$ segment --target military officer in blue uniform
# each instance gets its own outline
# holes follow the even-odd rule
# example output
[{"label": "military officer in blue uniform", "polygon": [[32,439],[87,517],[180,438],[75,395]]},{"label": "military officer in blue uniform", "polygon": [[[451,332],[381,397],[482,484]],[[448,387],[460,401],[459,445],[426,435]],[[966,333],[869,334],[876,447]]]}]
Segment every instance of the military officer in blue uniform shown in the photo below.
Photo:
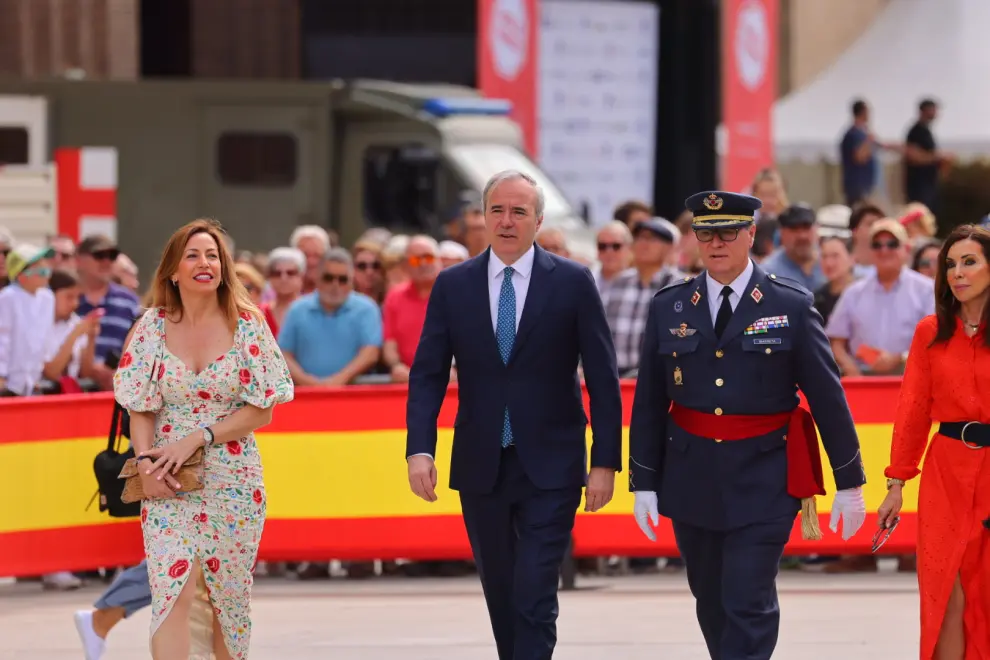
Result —
[{"label": "military officer in blue uniform", "polygon": [[[652,300],[645,332],[630,428],[630,489],[635,493],[634,518],[651,541],[660,515],[670,518],[696,604],[697,617],[712,660],[761,660],[771,658],[778,639],[779,611],[775,582],[779,563],[799,510],[804,538],[821,538],[814,497],[825,493],[815,423],[820,432],[837,487],[830,526],[847,540],[864,524],[865,508],[861,487],[866,482],[858,438],[834,360],[811,294],[798,284],[764,271],[749,258],[755,235],[754,214],[762,204],[754,197],[723,192],[701,192],[687,199],[706,271],[663,288]],[[799,408],[798,387],[806,396],[812,412]]]}]

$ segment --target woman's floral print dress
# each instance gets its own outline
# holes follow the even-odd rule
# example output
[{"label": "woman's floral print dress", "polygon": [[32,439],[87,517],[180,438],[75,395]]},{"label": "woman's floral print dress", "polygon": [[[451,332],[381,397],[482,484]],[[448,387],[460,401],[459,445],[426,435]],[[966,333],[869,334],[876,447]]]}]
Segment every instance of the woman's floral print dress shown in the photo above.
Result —
[{"label": "woman's floral print dress", "polygon": [[[152,637],[171,610],[172,605],[191,575],[194,559],[198,559],[227,647],[234,658],[247,658],[251,631],[250,600],[254,566],[266,514],[266,498],[258,449],[253,435],[208,448],[205,457],[205,488],[196,492],[178,493],[175,498],[146,500],[142,507],[142,523],[152,596]],[[142,315],[113,380],[116,399],[129,411],[156,413],[155,448],[177,441],[198,428],[214,425],[246,404],[264,408],[293,400],[293,384],[282,354],[265,323],[244,312],[239,319],[232,348],[197,374],[170,353],[165,344],[165,310],[151,309]]]}]

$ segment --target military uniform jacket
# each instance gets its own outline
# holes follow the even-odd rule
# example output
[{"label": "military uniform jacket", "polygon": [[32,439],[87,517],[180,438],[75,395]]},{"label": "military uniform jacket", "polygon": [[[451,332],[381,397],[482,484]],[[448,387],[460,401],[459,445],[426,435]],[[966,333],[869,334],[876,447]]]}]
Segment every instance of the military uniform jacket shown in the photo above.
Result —
[{"label": "military uniform jacket", "polygon": [[828,457],[837,490],[856,487],[866,483],[858,438],[820,314],[813,308],[813,296],[795,282],[766,273],[757,265],[721,339],[715,336],[705,275],[684,279],[658,292],[652,301],[645,332],[630,428],[630,491],[657,491],[661,515],[708,529],[725,530],[796,513],[801,502],[787,493],[786,426],[763,436],[729,441],[695,436],[676,426],[668,415],[671,403],[717,415],[762,415],[789,412],[799,404],[798,387],[808,401]]}]

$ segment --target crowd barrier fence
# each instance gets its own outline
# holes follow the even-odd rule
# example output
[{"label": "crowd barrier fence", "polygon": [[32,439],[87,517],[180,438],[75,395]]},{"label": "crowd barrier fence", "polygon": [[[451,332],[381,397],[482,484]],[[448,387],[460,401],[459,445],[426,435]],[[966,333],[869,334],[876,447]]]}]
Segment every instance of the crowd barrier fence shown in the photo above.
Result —
[{"label": "crowd barrier fence", "polygon": [[[439,416],[438,501],[426,504],[409,491],[404,455],[406,387],[387,385],[328,389],[298,388],[295,401],[277,408],[273,422],[257,434],[263,462],[269,513],[260,551],[260,560],[277,561],[396,559],[469,559],[470,550],[460,514],[457,493],[446,488],[457,396],[457,386],[453,384]],[[137,520],[113,520],[89,504],[97,485],[92,470],[93,457],[105,447],[112,409],[110,393],[0,399],[0,462],[4,472],[0,492],[0,576],[36,575],[57,570],[80,570],[137,563],[144,554]],[[886,493],[883,470],[888,461],[893,415],[900,384],[899,378],[862,378],[843,381],[862,445],[869,483],[864,488],[868,511],[867,523],[847,543],[828,529],[833,487],[827,456],[823,453],[828,495],[818,499],[823,541],[802,541],[798,522],[786,551],[790,554],[869,554],[876,525],[876,510]],[[676,556],[677,550],[669,521],[662,521],[655,544],[643,537],[631,515],[633,503],[626,470],[617,476],[615,498],[599,513],[578,512],[573,541],[574,556]],[[902,522],[881,551],[888,554],[913,553],[915,548],[917,491],[914,483],[906,487]],[[623,382],[624,424],[624,467],[628,457],[628,426],[635,382]]]}]

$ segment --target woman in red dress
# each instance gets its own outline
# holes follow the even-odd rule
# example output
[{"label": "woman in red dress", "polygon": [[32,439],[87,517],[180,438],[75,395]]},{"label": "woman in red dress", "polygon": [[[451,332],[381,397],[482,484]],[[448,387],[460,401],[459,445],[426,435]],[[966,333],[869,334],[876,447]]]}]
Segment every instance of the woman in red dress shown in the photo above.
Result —
[{"label": "woman in red dress", "polygon": [[[939,253],[935,289],[937,314],[924,318],[917,327],[907,362],[895,418],[890,464],[886,469],[888,494],[879,510],[879,526],[889,527],[901,510],[904,483],[922,473],[918,497],[918,575],[921,604],[920,660],[990,660],[990,440],[990,306],[986,305],[990,292],[990,231],[969,224],[953,230]],[[939,422],[938,432],[932,440],[921,472],[918,467],[927,448],[932,422]]]}]

